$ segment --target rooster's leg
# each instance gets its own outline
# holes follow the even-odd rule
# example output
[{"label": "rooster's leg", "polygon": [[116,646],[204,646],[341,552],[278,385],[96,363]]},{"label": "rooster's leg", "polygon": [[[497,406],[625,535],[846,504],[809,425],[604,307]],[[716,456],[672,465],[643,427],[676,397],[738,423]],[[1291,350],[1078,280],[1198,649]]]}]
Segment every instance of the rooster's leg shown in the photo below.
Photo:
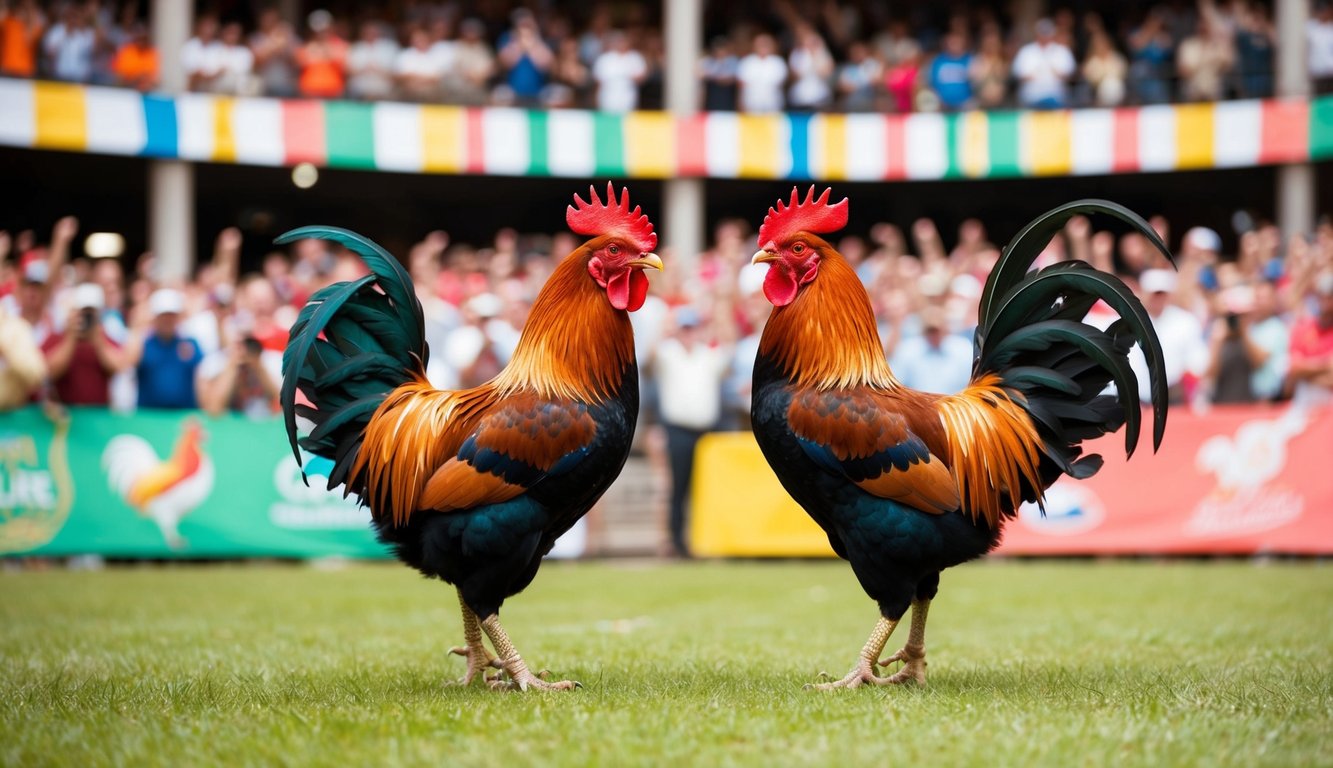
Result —
[{"label": "rooster's leg", "polygon": [[924,636],[927,615],[930,603],[930,599],[919,599],[912,602],[912,617],[908,641],[901,649],[891,656],[879,661],[880,665],[886,666],[895,662],[903,662],[902,668],[887,678],[889,682],[897,684],[912,682],[924,686],[926,679],[926,670]]},{"label": "rooster's leg", "polygon": [[511,642],[501,625],[497,614],[492,614],[480,623],[499,656],[500,663],[510,678],[510,682],[496,681],[490,682],[493,687],[502,687],[524,691],[531,687],[541,690],[568,690],[582,685],[573,681],[546,682],[532,673]]},{"label": "rooster's leg", "polygon": [[482,632],[478,618],[463,600],[460,592],[459,597],[462,615],[466,647],[455,647],[450,649],[451,653],[463,656],[468,660],[465,675],[456,682],[464,686],[470,685],[477,676],[489,668],[502,669],[500,662],[485,646],[482,639]]},{"label": "rooster's leg", "polygon": [[819,690],[829,690],[837,688],[856,688],[863,684],[884,685],[894,682],[889,677],[879,677],[874,674],[874,666],[899,621],[881,617],[862,650],[855,667],[843,679],[827,683],[809,685],[805,688]]}]

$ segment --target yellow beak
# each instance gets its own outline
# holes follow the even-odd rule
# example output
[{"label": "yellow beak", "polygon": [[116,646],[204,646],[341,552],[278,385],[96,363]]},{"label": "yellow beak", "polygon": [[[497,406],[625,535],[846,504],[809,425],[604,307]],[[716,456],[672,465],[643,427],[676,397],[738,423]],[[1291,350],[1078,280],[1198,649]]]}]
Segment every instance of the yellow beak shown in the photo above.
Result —
[{"label": "yellow beak", "polygon": [[644,268],[652,268],[661,271],[664,269],[663,261],[654,253],[642,254],[639,258],[630,261],[628,266]]},{"label": "yellow beak", "polygon": [[755,253],[752,259],[752,264],[768,263],[776,260],[780,257],[776,253],[765,250],[760,250]]}]

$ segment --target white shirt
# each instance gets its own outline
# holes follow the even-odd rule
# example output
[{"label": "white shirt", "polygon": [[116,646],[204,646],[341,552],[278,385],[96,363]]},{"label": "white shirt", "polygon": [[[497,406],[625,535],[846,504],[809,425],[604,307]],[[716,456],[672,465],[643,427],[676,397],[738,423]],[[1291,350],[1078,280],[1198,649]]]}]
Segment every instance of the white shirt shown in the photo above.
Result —
[{"label": "white shirt", "polygon": [[1333,77],[1333,23],[1325,22],[1315,19],[1310,19],[1307,23],[1306,32],[1308,48],[1308,65],[1310,76],[1318,78]]},{"label": "white shirt", "polygon": [[790,89],[791,103],[796,106],[812,107],[824,104],[831,96],[830,78],[819,71],[821,67],[828,71],[832,71],[832,61],[827,51],[822,49],[815,53],[803,47],[793,51],[790,58],[790,67],[795,80]]},{"label": "white shirt", "polygon": [[662,421],[668,425],[697,430],[706,430],[716,426],[721,414],[721,383],[730,366],[731,350],[699,343],[688,349],[677,339],[671,338],[663,341],[657,349],[654,363],[658,385]]},{"label": "white shirt", "polygon": [[1014,60],[1013,73],[1020,81],[1020,101],[1027,106],[1048,99],[1056,99],[1063,103],[1065,99],[1066,80],[1075,72],[1076,63],[1072,54],[1067,47],[1054,42],[1043,45],[1032,41],[1021,48]]},{"label": "white shirt", "polygon": [[[1200,374],[1207,368],[1209,350],[1204,338],[1202,325],[1193,313],[1173,305],[1168,305],[1159,316],[1150,318],[1161,343],[1164,361],[1166,383],[1168,387],[1179,384],[1187,373]],[[1151,389],[1146,360],[1137,343],[1129,353],[1129,362],[1138,382],[1140,398],[1143,403],[1150,403]]]},{"label": "white shirt", "polygon": [[52,59],[53,74],[59,79],[70,81],[88,81],[92,73],[92,56],[95,43],[95,34],[91,28],[70,29],[63,22],[52,27],[45,39],[46,52]]},{"label": "white shirt", "polygon": [[187,41],[181,52],[181,64],[188,75],[201,75],[212,76],[216,74],[222,69],[227,48],[221,41],[215,40],[209,43],[204,43],[196,37]]},{"label": "white shirt", "polygon": [[391,76],[394,71],[400,47],[391,39],[379,39],[373,42],[362,41],[353,44],[349,50],[347,61],[347,71],[350,76],[348,85],[349,91],[355,95],[382,98],[391,94],[393,85]]},{"label": "white shirt", "polygon": [[408,47],[398,53],[394,66],[395,74],[421,77],[442,78],[447,70],[447,62],[433,50],[422,51],[414,47]]},{"label": "white shirt", "polygon": [[755,54],[749,54],[741,60],[736,76],[740,85],[739,106],[743,112],[780,112],[784,107],[783,88],[788,72],[787,66],[782,58],[776,55],[761,57]]},{"label": "white shirt", "polygon": [[593,65],[592,74],[598,84],[597,105],[599,110],[613,112],[628,112],[636,108],[638,97],[638,81],[646,74],[647,66],[641,54],[633,50],[622,52],[608,50],[599,55]]}]

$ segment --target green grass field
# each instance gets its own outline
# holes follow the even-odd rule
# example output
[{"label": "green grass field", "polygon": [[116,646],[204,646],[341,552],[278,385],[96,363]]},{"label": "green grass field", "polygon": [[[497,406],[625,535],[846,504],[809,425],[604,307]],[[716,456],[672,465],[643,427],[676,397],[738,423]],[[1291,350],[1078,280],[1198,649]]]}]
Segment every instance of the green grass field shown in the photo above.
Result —
[{"label": "green grass field", "polygon": [[184,567],[0,574],[0,765],[586,765],[1127,765],[1312,765],[1333,763],[1333,569],[1319,565],[982,563],[946,572],[928,631],[929,687],[817,692],[801,690],[820,670],[844,674],[877,617],[844,563],[708,564],[549,564],[531,589],[505,606],[506,627],[531,665],[583,681],[584,689],[562,694],[521,694],[444,686],[462,672],[462,659],[444,652],[462,638],[453,590],[390,564],[332,570],[274,566]]}]

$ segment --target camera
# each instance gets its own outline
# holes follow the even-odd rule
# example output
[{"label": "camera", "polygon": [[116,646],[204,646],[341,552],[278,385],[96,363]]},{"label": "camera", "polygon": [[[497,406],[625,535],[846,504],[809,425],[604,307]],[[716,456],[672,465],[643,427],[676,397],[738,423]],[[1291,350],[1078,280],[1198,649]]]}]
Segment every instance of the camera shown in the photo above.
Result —
[{"label": "camera", "polygon": [[97,310],[94,308],[85,308],[79,311],[77,330],[82,335],[87,335],[97,326],[98,320]]},{"label": "camera", "polygon": [[258,357],[262,354],[263,348],[261,343],[254,336],[248,336],[243,339],[243,346],[247,355],[253,357]]},{"label": "camera", "polygon": [[1234,334],[1238,332],[1240,327],[1240,316],[1236,313],[1228,313],[1226,316],[1226,322],[1228,330],[1230,333]]}]

